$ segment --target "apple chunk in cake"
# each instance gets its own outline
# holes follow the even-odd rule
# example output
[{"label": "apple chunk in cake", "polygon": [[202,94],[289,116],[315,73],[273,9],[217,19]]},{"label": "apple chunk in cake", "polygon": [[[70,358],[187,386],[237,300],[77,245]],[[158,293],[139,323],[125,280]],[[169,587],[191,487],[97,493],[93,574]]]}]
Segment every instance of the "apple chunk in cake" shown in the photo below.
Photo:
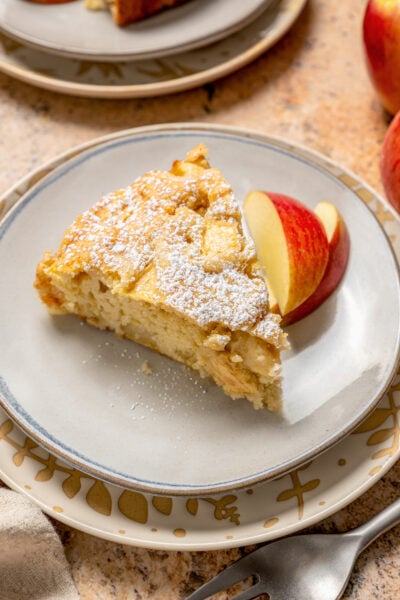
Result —
[{"label": "apple chunk in cake", "polygon": [[241,213],[231,188],[218,169],[211,168],[206,157],[208,151],[201,143],[189,152],[185,160],[175,161],[169,171],[151,171],[138,178],[132,185],[103,197],[91,208],[79,216],[67,230],[57,252],[47,253],[37,267],[35,286],[51,314],[74,313],[96,327],[113,330],[116,334],[143,344],[212,378],[232,398],[246,397],[257,409],[265,405],[272,410],[278,410],[280,403],[280,350],[286,347],[286,338],[279,325],[279,317],[269,312],[266,286],[258,265],[254,244],[243,232]]}]

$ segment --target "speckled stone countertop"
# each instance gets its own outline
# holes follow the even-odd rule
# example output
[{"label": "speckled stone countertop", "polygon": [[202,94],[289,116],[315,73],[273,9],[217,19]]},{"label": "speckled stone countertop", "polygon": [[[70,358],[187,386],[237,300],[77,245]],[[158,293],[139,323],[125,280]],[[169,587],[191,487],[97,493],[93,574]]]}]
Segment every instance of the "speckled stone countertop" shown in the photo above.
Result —
[{"label": "speckled stone countertop", "polygon": [[[220,81],[187,92],[160,98],[113,101],[82,99],[58,95],[25,85],[0,74],[0,193],[40,164],[75,145],[121,129],[161,122],[188,121],[235,125],[286,138],[319,151],[355,172],[378,191],[382,192],[378,166],[380,149],[389,121],[376,98],[365,71],[361,42],[361,22],[366,0],[335,2],[331,0],[309,0],[303,13],[289,33],[267,53],[246,68]],[[63,543],[82,600],[141,599],[177,600],[249,549],[243,548],[226,551],[178,552],[143,549],[107,542],[54,521]],[[344,597],[348,600],[368,599],[393,600],[400,597],[400,527],[396,527],[372,544],[359,559]],[[400,489],[400,466],[396,465],[370,490],[347,507],[313,528],[314,531],[334,532],[345,531],[369,519],[397,497]]]}]

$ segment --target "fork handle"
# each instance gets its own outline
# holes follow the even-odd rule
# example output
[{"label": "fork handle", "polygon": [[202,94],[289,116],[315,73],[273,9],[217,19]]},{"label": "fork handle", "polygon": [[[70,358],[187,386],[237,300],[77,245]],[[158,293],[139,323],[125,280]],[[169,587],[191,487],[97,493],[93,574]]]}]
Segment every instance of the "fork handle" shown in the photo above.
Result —
[{"label": "fork handle", "polygon": [[359,537],[360,547],[360,552],[366,548],[370,544],[381,535],[396,525],[400,523],[400,499],[398,499],[377,515],[361,526],[349,532],[347,535]]}]

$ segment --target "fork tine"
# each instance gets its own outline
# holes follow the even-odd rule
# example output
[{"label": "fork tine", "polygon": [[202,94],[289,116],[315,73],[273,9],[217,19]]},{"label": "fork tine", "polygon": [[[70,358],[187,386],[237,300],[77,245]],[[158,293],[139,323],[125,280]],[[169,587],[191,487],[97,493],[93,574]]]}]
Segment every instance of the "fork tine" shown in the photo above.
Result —
[{"label": "fork tine", "polygon": [[255,598],[264,592],[265,592],[265,590],[264,586],[260,583],[256,583],[256,584],[245,590],[232,598],[231,600],[251,600]]},{"label": "fork tine", "polygon": [[[253,552],[238,560],[218,574],[188,596],[185,600],[204,600],[212,595],[229,587],[253,575],[256,575],[253,565],[252,556]],[[254,596],[248,596],[241,598],[239,593],[238,600],[244,600],[256,597]],[[258,585],[248,588],[254,590],[254,588],[259,586]],[[244,593],[249,591],[246,589]]]}]

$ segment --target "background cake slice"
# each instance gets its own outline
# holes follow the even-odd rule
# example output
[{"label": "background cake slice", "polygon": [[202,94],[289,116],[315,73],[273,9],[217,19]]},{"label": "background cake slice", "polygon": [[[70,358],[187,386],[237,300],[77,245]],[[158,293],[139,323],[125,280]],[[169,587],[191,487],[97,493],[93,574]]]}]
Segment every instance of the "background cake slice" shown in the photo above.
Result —
[{"label": "background cake slice", "polygon": [[140,21],[165,10],[178,6],[189,0],[85,0],[85,5],[88,9],[97,10],[109,7],[116,23],[121,26]]},{"label": "background cake slice", "polygon": [[118,25],[124,25],[141,20],[165,10],[169,9],[184,3],[188,0],[114,0],[111,6],[111,8],[114,19]]},{"label": "background cake slice", "polygon": [[206,158],[206,147],[199,145],[189,152],[185,160],[175,161],[170,171],[151,171],[140,177],[130,186],[107,195],[78,217],[66,232],[57,252],[47,253],[38,265],[35,286],[51,313],[75,313],[96,327],[111,329],[118,335],[134,340],[211,377],[232,398],[246,397],[257,408],[267,405],[272,410],[278,410],[280,399],[280,350],[286,346],[286,338],[279,325],[280,317],[269,312],[267,290],[257,262],[254,244],[243,232],[241,214],[231,188],[218,169],[211,168]]}]

